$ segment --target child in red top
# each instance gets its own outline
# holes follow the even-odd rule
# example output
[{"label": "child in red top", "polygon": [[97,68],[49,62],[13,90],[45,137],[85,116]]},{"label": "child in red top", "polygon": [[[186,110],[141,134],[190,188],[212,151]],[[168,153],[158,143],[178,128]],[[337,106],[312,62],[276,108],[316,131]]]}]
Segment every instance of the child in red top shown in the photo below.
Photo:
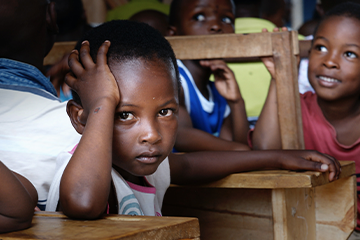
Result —
[{"label": "child in red top", "polygon": [[[354,160],[356,164],[356,172],[360,174],[360,130],[359,126],[360,120],[360,5],[352,3],[344,3],[329,11],[316,30],[310,52],[308,76],[315,93],[307,92],[301,96],[302,118],[305,144],[305,148],[319,151],[331,155],[340,160]],[[273,78],[271,83],[267,100],[253,134],[253,144],[255,149],[281,149],[281,144],[277,113],[275,79]],[[272,76],[274,76],[274,65],[271,59],[264,59],[264,63],[268,68]]]}]

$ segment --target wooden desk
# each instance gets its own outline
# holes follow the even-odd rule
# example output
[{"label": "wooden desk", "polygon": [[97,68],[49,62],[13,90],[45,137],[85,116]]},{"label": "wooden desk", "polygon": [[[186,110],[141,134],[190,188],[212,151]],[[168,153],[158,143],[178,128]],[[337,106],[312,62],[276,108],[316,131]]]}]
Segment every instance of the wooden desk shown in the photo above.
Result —
[{"label": "wooden desk", "polygon": [[341,240],[346,239],[352,231],[356,224],[356,189],[355,166],[354,162],[343,161],[341,174],[339,180],[328,183],[328,173],[308,172],[295,172],[282,170],[274,171],[257,171],[231,175],[219,181],[206,185],[194,187],[173,186],[166,192],[163,208],[163,214],[169,216],[191,216],[199,218],[201,234],[201,239],[240,239],[283,240],[287,239],[320,240]]},{"label": "wooden desk", "polygon": [[198,220],[193,218],[165,217],[132,216],[116,215],[109,215],[102,219],[90,221],[71,220],[61,213],[47,212],[40,212],[35,214],[32,223],[32,227],[28,229],[12,233],[0,234],[0,239],[89,239],[114,239],[131,240],[136,239],[149,240],[178,239],[199,240],[200,234]]}]

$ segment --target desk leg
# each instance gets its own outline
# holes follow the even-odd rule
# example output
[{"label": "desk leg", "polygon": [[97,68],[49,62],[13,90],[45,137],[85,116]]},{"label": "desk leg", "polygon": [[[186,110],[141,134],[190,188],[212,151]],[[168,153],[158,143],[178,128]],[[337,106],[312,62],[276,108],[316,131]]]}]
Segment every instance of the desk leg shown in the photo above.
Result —
[{"label": "desk leg", "polygon": [[356,184],[356,179],[355,175],[350,177],[341,179],[322,186],[315,187],[316,219],[316,224],[317,240],[327,240],[331,239],[342,240],[346,240],[356,226],[357,203]]},{"label": "desk leg", "polygon": [[315,210],[314,188],[301,188],[299,189],[272,189],[272,196],[273,221],[274,227],[274,240],[286,240],[297,239],[316,240]]}]

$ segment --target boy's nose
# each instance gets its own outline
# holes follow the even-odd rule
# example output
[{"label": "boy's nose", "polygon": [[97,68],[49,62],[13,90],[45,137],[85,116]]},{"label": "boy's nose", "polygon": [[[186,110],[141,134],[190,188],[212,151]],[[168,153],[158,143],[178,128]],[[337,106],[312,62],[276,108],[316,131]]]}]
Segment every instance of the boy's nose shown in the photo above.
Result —
[{"label": "boy's nose", "polygon": [[141,126],[139,140],[140,143],[145,143],[154,144],[161,140],[163,138],[158,130],[156,122],[144,121],[141,124]]},{"label": "boy's nose", "polygon": [[329,54],[324,61],[324,63],[323,63],[325,67],[330,68],[339,68],[339,66],[337,56],[336,54]]},{"label": "boy's nose", "polygon": [[221,23],[217,20],[213,20],[215,21],[212,21],[210,25],[210,29],[209,29],[211,33],[221,33],[222,31]]}]

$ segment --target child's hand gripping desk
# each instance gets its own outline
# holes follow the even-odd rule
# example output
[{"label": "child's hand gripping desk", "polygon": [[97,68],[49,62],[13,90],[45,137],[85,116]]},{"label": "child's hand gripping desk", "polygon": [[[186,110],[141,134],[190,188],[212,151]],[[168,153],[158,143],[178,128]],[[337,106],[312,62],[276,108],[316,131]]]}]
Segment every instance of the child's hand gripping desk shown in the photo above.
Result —
[{"label": "child's hand gripping desk", "polygon": [[[75,129],[83,135],[77,147],[73,151],[65,152],[58,157],[58,169],[49,192],[48,210],[56,210],[58,206],[67,215],[73,218],[88,219],[100,218],[104,213],[111,213],[145,215],[161,215],[162,198],[170,183],[177,184],[199,184],[219,180],[233,173],[256,170],[275,169],[289,169],[294,170],[303,169],[330,173],[320,178],[326,181],[337,179],[340,173],[340,165],[335,159],[312,151],[226,151],[189,153],[180,155],[171,153],[176,137],[179,88],[176,59],[170,46],[161,35],[147,25],[123,21],[113,21],[94,29],[85,37],[86,41],[70,56],[69,64],[74,75],[67,78],[67,82],[71,88],[77,91],[73,101],[69,101],[67,111]],[[244,36],[234,36],[238,42]],[[266,38],[272,35],[258,35]]]},{"label": "child's hand gripping desk", "polygon": [[[291,173],[283,171],[271,172],[256,172],[236,174],[211,184],[195,188],[173,187],[169,189],[164,202],[164,214],[173,214],[185,216],[195,216],[199,218],[202,236],[207,239],[225,239],[235,235],[240,239],[248,239],[250,235],[256,239],[290,239],[296,237],[300,239],[347,239],[355,225],[354,180],[354,163],[344,163],[340,177],[345,179],[328,184],[325,176],[312,173]],[[277,81],[278,114],[282,149],[304,149],[297,80],[297,62],[296,57],[299,53],[296,32],[279,32],[277,33],[264,33],[244,35],[225,34],[214,36],[202,36],[168,37],[178,59],[198,59],[252,57],[273,57],[275,65],[274,71]],[[334,188],[341,189],[343,194],[335,193]],[[340,214],[339,208],[344,209]]]}]

